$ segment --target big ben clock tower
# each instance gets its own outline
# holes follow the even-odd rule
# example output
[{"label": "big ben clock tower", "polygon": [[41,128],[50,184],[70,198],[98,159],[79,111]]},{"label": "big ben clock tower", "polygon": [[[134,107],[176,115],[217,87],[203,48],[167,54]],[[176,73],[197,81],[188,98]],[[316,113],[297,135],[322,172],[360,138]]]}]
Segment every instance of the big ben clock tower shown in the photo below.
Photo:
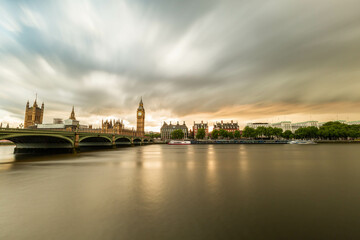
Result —
[{"label": "big ben clock tower", "polygon": [[137,134],[140,136],[144,136],[145,117],[145,110],[143,106],[142,97],[141,100],[139,104],[139,106],[137,110]]}]

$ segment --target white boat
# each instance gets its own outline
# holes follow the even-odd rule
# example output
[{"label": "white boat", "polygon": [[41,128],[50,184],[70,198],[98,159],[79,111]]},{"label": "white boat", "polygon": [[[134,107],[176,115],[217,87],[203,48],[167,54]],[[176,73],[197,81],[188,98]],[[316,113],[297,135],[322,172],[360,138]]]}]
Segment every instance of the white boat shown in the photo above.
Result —
[{"label": "white boat", "polygon": [[176,140],[172,140],[167,144],[172,145],[191,145],[191,141],[182,141]]},{"label": "white boat", "polygon": [[313,144],[317,144],[317,143],[311,140],[293,140],[295,141],[290,141],[289,144],[299,144],[306,145]]}]

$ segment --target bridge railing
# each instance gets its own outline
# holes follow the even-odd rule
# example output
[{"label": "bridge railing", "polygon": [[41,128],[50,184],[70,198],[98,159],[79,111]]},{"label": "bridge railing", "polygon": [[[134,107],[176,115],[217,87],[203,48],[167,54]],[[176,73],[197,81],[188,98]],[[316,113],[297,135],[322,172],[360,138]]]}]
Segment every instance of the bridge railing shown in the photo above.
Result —
[{"label": "bridge railing", "polygon": [[5,131],[30,131],[35,132],[44,131],[51,131],[70,132],[93,133],[97,133],[121,135],[136,137],[136,136],[140,137],[144,137],[143,135],[131,129],[120,129],[122,130],[116,129],[80,129],[66,128],[62,129],[48,128],[31,128],[27,129],[17,128],[0,128],[0,130]]}]

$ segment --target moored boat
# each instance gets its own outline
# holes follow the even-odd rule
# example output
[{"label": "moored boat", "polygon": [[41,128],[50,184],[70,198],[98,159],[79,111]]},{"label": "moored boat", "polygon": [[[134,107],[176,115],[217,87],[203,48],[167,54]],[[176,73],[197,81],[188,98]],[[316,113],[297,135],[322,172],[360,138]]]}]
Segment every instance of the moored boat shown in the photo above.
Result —
[{"label": "moored boat", "polygon": [[172,140],[167,144],[172,145],[191,145],[191,141],[182,141],[176,140]]},{"label": "moored boat", "polygon": [[289,144],[299,144],[304,145],[317,144],[317,143],[311,140],[293,140],[295,141],[290,141]]}]

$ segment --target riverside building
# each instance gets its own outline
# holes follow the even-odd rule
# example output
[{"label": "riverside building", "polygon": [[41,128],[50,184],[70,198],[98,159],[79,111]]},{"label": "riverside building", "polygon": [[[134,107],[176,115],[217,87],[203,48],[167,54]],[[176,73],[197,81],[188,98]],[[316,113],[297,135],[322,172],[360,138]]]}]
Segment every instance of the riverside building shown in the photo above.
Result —
[{"label": "riverside building", "polygon": [[[301,128],[308,127],[315,127],[319,128],[325,124],[327,122],[309,121],[295,123],[291,123],[291,121],[281,121],[283,122],[273,123],[274,124],[266,123],[248,123],[247,126],[255,129],[258,127],[269,127],[280,128],[284,131],[291,130],[294,134],[295,132],[295,131]],[[344,120],[337,120],[337,122],[350,125],[360,125],[360,121],[350,121],[348,122]]]},{"label": "riverside building", "polygon": [[209,130],[208,123],[204,123],[202,120],[201,123],[195,123],[195,120],[194,122],[193,131],[194,137],[195,139],[199,129],[204,129],[205,131],[205,138],[207,138],[209,134]]},{"label": "riverside building", "polygon": [[262,122],[256,122],[254,123],[248,123],[247,125],[248,127],[256,129],[256,128],[261,127],[268,127],[272,126],[268,123]]},{"label": "riverside building", "polygon": [[165,121],[163,124],[161,128],[161,138],[162,140],[166,140],[171,139],[171,133],[174,131],[179,129],[183,131],[184,135],[184,139],[187,139],[188,137],[188,129],[184,121],[182,125],[177,122],[177,124],[171,124],[171,121],[168,125]]},{"label": "riverside building", "polygon": [[318,121],[310,121],[295,123],[291,123],[291,121],[281,121],[283,122],[271,123],[248,123],[247,126],[255,129],[259,127],[267,127],[280,128],[284,131],[290,130],[291,131],[294,133],[297,129],[305,127],[309,127],[313,126],[316,127],[320,127],[320,123],[319,125]]},{"label": "riverside building", "polygon": [[281,128],[284,132],[288,130],[291,131],[292,131],[292,126],[291,121],[282,121],[280,122],[271,124],[272,127],[277,128]]},{"label": "riverside building", "polygon": [[307,122],[303,122],[295,123],[291,124],[291,131],[294,132],[298,129],[300,128],[307,127],[317,127],[318,129],[319,125],[319,122],[317,121],[305,121]]},{"label": "riverside building", "polygon": [[232,119],[231,122],[228,122],[224,123],[222,119],[221,122],[217,122],[214,124],[214,128],[212,129],[216,130],[220,130],[223,129],[229,132],[234,132],[238,130],[239,130],[239,126],[237,122],[235,123]]}]

